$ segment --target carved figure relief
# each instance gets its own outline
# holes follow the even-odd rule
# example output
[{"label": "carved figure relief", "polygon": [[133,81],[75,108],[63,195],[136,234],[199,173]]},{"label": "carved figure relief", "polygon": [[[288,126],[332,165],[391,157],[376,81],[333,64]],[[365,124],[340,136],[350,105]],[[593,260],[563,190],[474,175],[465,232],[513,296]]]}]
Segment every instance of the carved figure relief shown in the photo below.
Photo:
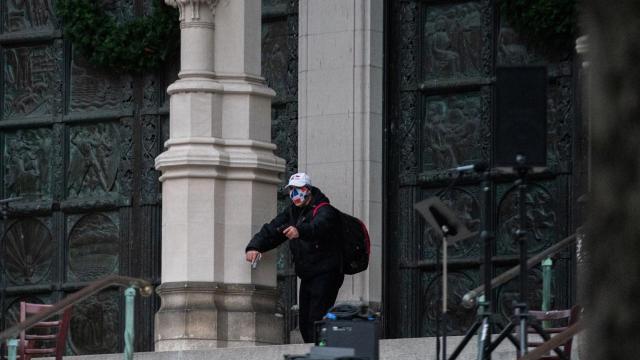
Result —
[{"label": "carved figure relief", "polygon": [[20,116],[37,115],[52,115],[58,111],[55,106],[57,101],[61,100],[61,73],[60,68],[62,53],[60,42],[56,41],[52,46],[41,46],[10,48],[5,48],[4,54],[5,58],[5,75],[4,82],[5,96],[3,110],[4,118]]},{"label": "carved figure relief", "polygon": [[51,181],[50,170],[50,153],[52,145],[50,129],[29,129],[25,130],[19,130],[14,133],[10,133],[6,135],[4,154],[6,160],[5,169],[5,183],[7,195],[11,197],[19,196],[40,198],[50,196],[50,185]]},{"label": "carved figure relief", "polygon": [[52,23],[55,18],[53,14],[53,8],[51,0],[7,0],[7,10],[6,21],[4,29],[8,32],[14,32],[32,30],[39,30],[45,28],[54,28]]},{"label": "carved figure relief", "polygon": [[56,246],[48,229],[42,222],[34,218],[30,218],[13,223],[6,232],[2,241],[4,249],[2,258],[5,265],[5,271],[9,282],[14,285],[38,284],[49,280],[51,273],[52,263],[55,258],[55,252]]},{"label": "carved figure relief", "polygon": [[[526,215],[525,221],[528,238],[528,250],[531,252],[537,252],[552,243],[555,238],[556,228],[556,214],[554,208],[554,203],[552,195],[542,187],[537,185],[530,185],[525,197]],[[519,204],[519,198],[517,189],[513,189],[506,194],[500,204],[499,210],[498,252],[502,254],[517,254],[519,247],[517,240],[517,231],[520,227]]]},{"label": "carved figure relief", "polygon": [[499,65],[522,65],[537,62],[546,61],[541,56],[529,50],[527,46],[516,31],[512,28],[502,19],[498,35],[497,58]]},{"label": "carved figure relief", "polygon": [[142,107],[146,109],[152,109],[160,105],[160,92],[159,86],[155,77],[149,75],[145,77],[144,81],[143,98],[143,103]]},{"label": "carved figure relief", "polygon": [[427,11],[426,21],[424,27],[425,51],[425,79],[431,79],[447,77],[476,76],[481,74],[482,67],[483,31],[482,27],[483,19],[481,4],[473,2],[447,6],[429,7]]},{"label": "carved figure relief", "polygon": [[73,281],[88,281],[96,279],[106,275],[119,273],[119,252],[120,242],[118,226],[107,216],[103,214],[90,214],[81,218],[73,227],[69,235],[69,256],[68,261],[69,267],[68,278]]},{"label": "carved figure relief", "polygon": [[122,330],[118,326],[120,313],[118,302],[118,293],[114,291],[103,291],[81,302],[74,307],[69,329],[69,335],[71,348],[75,354],[100,354],[117,352],[119,348],[119,334]]},{"label": "carved figure relief", "polygon": [[74,55],[71,68],[71,92],[70,111],[111,110],[124,110],[130,107],[133,102],[133,81],[130,75],[115,76],[103,73],[89,64],[81,57]]},{"label": "carved figure relief", "polygon": [[113,123],[100,123],[84,126],[78,126],[70,128],[70,148],[67,189],[70,197],[75,197],[87,195],[95,195],[103,193],[116,192],[118,187],[116,181],[120,156],[120,136],[117,125]]},{"label": "carved figure relief", "polygon": [[456,166],[464,162],[480,158],[480,124],[482,111],[481,100],[475,95],[458,95],[447,97],[432,97],[427,99],[426,106],[426,118],[423,122],[423,142],[425,150],[424,155],[426,163],[424,167],[428,169],[442,169]]}]

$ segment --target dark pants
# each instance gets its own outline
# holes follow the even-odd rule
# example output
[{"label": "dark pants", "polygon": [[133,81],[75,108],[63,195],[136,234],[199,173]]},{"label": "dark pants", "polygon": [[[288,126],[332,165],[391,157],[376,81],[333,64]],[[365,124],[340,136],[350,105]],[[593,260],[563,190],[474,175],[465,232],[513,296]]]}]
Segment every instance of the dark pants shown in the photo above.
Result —
[{"label": "dark pants", "polygon": [[337,272],[331,272],[314,276],[316,277],[301,280],[299,296],[299,327],[305,343],[315,342],[314,322],[322,319],[327,312],[334,304],[339,290],[344,280],[344,274]]}]

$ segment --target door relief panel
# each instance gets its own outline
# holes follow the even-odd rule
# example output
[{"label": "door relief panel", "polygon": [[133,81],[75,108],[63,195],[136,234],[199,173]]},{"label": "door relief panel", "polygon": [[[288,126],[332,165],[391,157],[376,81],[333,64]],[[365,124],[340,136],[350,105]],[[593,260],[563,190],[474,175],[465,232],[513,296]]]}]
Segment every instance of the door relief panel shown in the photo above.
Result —
[{"label": "door relief panel", "polygon": [[54,264],[56,257],[57,245],[49,230],[48,226],[40,220],[35,218],[28,218],[13,222],[8,228],[2,240],[2,246],[4,254],[4,267],[7,281],[10,286],[48,284],[52,282],[55,275],[55,268]]},{"label": "door relief panel", "polygon": [[5,47],[2,52],[4,64],[3,84],[4,98],[3,105],[2,120],[17,119],[27,116],[53,116],[61,113],[62,85],[61,73],[63,57],[62,41],[57,40],[50,43],[30,46]]}]

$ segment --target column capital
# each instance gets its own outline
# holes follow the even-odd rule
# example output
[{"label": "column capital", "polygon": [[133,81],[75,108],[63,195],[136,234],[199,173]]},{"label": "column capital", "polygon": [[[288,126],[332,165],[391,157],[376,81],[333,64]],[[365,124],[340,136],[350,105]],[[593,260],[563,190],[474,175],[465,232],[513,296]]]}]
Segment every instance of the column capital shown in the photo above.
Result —
[{"label": "column capital", "polygon": [[[165,3],[170,6],[178,8],[180,12],[180,21],[182,22],[201,21],[201,15],[200,10],[203,5],[208,5],[210,11],[212,16],[215,16],[215,11],[218,4],[220,0],[165,0]],[[189,19],[187,17],[187,10],[191,10]]]}]

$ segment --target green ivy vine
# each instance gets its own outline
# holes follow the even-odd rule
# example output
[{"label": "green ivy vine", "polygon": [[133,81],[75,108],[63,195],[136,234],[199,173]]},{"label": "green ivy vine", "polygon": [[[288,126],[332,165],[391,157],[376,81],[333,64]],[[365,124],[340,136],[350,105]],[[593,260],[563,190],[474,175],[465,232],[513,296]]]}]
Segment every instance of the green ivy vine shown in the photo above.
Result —
[{"label": "green ivy vine", "polygon": [[501,14],[505,15],[509,25],[533,46],[545,52],[554,52],[572,47],[576,37],[577,27],[577,9],[576,0],[499,0]]},{"label": "green ivy vine", "polygon": [[163,4],[161,0],[155,0],[151,16],[136,18],[121,24],[116,19],[105,12],[96,0],[56,0],[56,13],[63,23],[64,36],[72,42],[74,50],[78,52],[92,64],[98,67],[131,73],[142,73],[152,71],[162,66],[166,60],[177,52],[180,34],[177,10]]}]

